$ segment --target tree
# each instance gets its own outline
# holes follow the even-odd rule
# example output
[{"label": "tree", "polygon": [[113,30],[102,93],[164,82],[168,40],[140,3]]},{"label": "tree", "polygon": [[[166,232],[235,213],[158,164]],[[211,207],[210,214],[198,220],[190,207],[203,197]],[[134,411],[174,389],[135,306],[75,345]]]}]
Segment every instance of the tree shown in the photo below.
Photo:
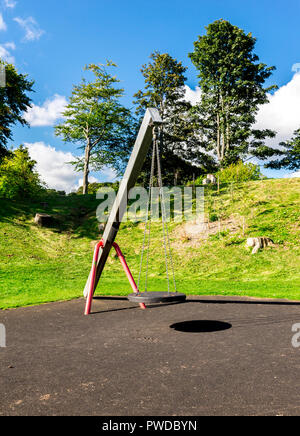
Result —
[{"label": "tree", "polygon": [[24,126],[28,124],[24,118],[24,113],[30,106],[31,100],[26,93],[34,91],[32,89],[34,82],[29,80],[27,75],[19,74],[13,65],[6,63],[0,59],[0,67],[5,68],[5,86],[0,86],[0,158],[7,154],[7,150],[6,148],[8,140],[12,139],[12,132],[11,127],[18,123]]},{"label": "tree", "polygon": [[74,86],[69,102],[63,114],[65,121],[55,127],[55,135],[62,136],[64,141],[76,144],[78,148],[84,150],[84,157],[78,159],[73,163],[78,171],[83,171],[83,194],[88,194],[88,176],[91,168],[97,172],[105,166],[110,166],[118,171],[122,169],[132,143],[133,119],[130,111],[121,105],[119,101],[124,94],[124,90],[115,86],[120,81],[108,72],[107,68],[117,66],[109,60],[105,65],[97,65],[91,64],[84,68],[95,75],[93,83],[83,79],[79,86]]},{"label": "tree", "polygon": [[282,142],[278,144],[284,148],[276,152],[279,155],[283,157],[280,159],[271,161],[264,166],[267,168],[277,169],[286,168],[292,170],[296,170],[300,169],[300,128],[294,132],[294,137],[290,141]]},{"label": "tree", "polygon": [[31,159],[27,148],[21,145],[18,149],[8,155],[9,156],[4,157],[0,165],[0,196],[6,198],[14,199],[15,198],[23,198],[34,197],[40,194],[44,188],[43,184],[40,180],[39,176],[35,169],[36,162]]},{"label": "tree", "polygon": [[274,85],[264,88],[264,83],[271,75],[275,67],[268,67],[264,64],[258,62],[259,58],[253,51],[257,40],[250,34],[245,34],[243,30],[224,20],[218,20],[208,26],[206,35],[200,36],[194,44],[194,52],[188,54],[199,72],[199,82],[202,92],[201,102],[193,108],[194,116],[198,121],[202,147],[208,152],[213,153],[220,167],[224,167],[241,159],[256,157],[262,160],[266,159],[276,154],[275,150],[265,145],[266,138],[275,136],[275,132],[268,129],[263,130],[253,129],[259,106],[268,102],[267,93],[278,88]]},{"label": "tree", "polygon": [[[134,103],[137,105],[137,115],[143,115],[147,107],[152,107],[157,108],[163,121],[165,121],[163,128],[163,149],[161,150],[162,160],[166,162],[165,168],[166,172],[174,172],[170,175],[174,180],[184,166],[185,170],[191,161],[203,164],[202,159],[202,155],[199,151],[198,140],[195,134],[195,126],[190,115],[191,104],[185,100],[185,83],[186,79],[185,74],[187,68],[183,66],[181,62],[176,60],[167,53],[162,53],[156,51],[150,55],[150,61],[147,65],[143,65],[141,69],[142,74],[145,80],[145,89],[139,91],[134,95],[135,99]],[[148,163],[150,159],[147,159],[146,167],[146,173],[149,173]],[[188,171],[190,176],[192,171]]]}]

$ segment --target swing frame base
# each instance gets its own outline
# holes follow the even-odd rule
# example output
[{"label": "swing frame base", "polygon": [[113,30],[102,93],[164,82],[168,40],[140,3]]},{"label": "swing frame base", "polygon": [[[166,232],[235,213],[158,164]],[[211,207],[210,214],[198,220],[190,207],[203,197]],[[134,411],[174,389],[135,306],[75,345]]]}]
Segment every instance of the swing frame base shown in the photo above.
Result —
[{"label": "swing frame base", "polygon": [[[91,277],[88,294],[87,293],[85,309],[84,315],[90,315],[91,311],[91,308],[95,290],[95,282],[96,274],[97,262],[99,255],[99,251],[104,245],[103,239],[96,244],[94,252],[92,267],[90,275]],[[112,245],[114,248],[123,268],[125,273],[134,292],[137,295],[139,291],[129,268],[127,264],[124,256],[118,244],[114,242]],[[146,309],[145,303],[140,302],[140,309]]]},{"label": "swing frame base", "polygon": [[134,293],[127,296],[128,300],[132,302],[143,304],[163,303],[184,302],[186,299],[186,295],[182,293],[172,292],[168,293],[167,291],[165,292],[144,292]]}]

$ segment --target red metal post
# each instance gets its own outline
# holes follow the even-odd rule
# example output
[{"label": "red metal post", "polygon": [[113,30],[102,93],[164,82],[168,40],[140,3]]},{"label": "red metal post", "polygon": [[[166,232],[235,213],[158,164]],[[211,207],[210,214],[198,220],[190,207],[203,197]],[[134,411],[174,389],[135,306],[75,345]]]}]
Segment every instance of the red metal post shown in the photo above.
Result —
[{"label": "red metal post", "polygon": [[103,241],[101,240],[96,244],[93,257],[93,261],[92,265],[91,276],[90,286],[86,301],[85,311],[85,315],[89,315],[91,310],[91,306],[94,293],[95,281],[97,265],[98,257],[100,248],[103,247]]},{"label": "red metal post", "polygon": [[[85,311],[85,315],[89,315],[91,310],[92,301],[94,293],[95,282],[97,263],[98,259],[99,251],[103,246],[103,239],[97,243],[94,252],[91,274],[90,288],[89,290],[86,302]],[[115,248],[117,255],[122,265],[127,277],[134,292],[138,293],[139,291],[130,270],[128,266],[124,256],[118,244],[113,243],[113,247]],[[140,308],[145,309],[146,307],[144,303],[140,303]]]},{"label": "red metal post", "polygon": [[[128,266],[124,256],[119,246],[114,241],[113,246],[114,247],[125,272],[132,288],[135,293],[138,293],[139,291],[134,279]],[[144,303],[141,303],[139,304],[142,309],[145,309],[146,307]]]}]

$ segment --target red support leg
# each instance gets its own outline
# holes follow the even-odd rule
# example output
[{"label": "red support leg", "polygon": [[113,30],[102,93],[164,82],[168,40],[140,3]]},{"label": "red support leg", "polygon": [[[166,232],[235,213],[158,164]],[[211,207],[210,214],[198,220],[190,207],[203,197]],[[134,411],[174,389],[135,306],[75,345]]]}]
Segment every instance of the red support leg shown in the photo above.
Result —
[{"label": "red support leg", "polygon": [[87,296],[85,310],[85,315],[89,315],[91,310],[92,301],[94,293],[95,281],[97,264],[99,252],[100,248],[103,247],[103,241],[101,240],[102,241],[98,242],[96,246],[94,251],[92,267],[91,271],[91,275],[90,288]]},{"label": "red support leg", "polygon": [[[94,290],[95,284],[96,270],[99,252],[99,251],[103,246],[103,241],[101,240],[96,246],[94,252],[92,268],[91,272],[91,276],[90,287],[86,301],[85,311],[85,315],[89,315],[91,310],[92,301],[95,289]],[[117,243],[113,243],[113,247],[114,247],[128,279],[132,288],[135,293],[138,293],[139,291],[133,277],[120,248]],[[146,307],[144,303],[140,303],[140,308],[145,309]]]},{"label": "red support leg", "polygon": [[[134,279],[129,268],[127,264],[124,256],[118,244],[114,243],[113,242],[113,247],[114,247],[125,272],[132,288],[134,292],[134,293],[138,293],[139,291]],[[146,307],[144,303],[141,303],[139,304],[142,309],[146,309]]]}]

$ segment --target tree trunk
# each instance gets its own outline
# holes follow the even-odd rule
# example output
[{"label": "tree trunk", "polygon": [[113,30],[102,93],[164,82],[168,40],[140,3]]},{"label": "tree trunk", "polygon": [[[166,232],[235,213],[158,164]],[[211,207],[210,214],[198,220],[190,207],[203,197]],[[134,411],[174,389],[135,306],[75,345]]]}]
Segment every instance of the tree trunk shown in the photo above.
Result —
[{"label": "tree trunk", "polygon": [[83,179],[83,195],[89,194],[88,193],[88,181],[89,169],[90,151],[90,142],[88,139],[87,144],[85,150],[84,170]]},{"label": "tree trunk", "polygon": [[230,133],[229,116],[229,107],[227,104],[226,109],[226,152],[229,152],[230,146]]},{"label": "tree trunk", "polygon": [[[223,162],[225,155],[226,136],[225,129],[226,131],[225,123],[225,119],[224,102],[222,94],[221,96],[221,100],[222,122],[221,141],[221,159]],[[222,140],[223,138],[223,142]]]},{"label": "tree trunk", "polygon": [[174,175],[174,186],[177,186],[178,178],[179,174],[179,170],[177,169],[176,168]]},{"label": "tree trunk", "polygon": [[221,161],[220,143],[220,120],[219,113],[217,113],[217,138],[216,149],[219,162]]}]

